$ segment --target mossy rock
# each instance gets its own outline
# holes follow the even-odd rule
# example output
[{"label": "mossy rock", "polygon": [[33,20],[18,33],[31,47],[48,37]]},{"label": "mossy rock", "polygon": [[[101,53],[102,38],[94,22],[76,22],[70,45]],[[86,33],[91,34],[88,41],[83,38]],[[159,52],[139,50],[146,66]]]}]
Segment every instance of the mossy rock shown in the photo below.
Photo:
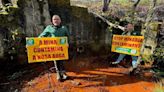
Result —
[{"label": "mossy rock", "polygon": [[150,29],[153,31],[158,31],[158,28],[159,22],[151,22],[149,25]]}]

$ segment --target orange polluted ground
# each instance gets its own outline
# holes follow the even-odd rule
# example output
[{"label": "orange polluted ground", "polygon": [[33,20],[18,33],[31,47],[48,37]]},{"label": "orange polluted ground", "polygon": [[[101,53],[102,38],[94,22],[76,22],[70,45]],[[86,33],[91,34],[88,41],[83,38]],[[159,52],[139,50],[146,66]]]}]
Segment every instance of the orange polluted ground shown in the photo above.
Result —
[{"label": "orange polluted ground", "polygon": [[109,66],[107,62],[100,58],[95,57],[91,57],[89,58],[85,58],[75,59],[70,61],[66,61],[66,67],[67,73],[70,77],[70,79],[63,82],[58,82],[56,79],[56,74],[53,67],[53,62],[48,62],[44,64],[36,65],[38,64],[31,64],[32,69],[33,68],[32,72],[28,73],[23,76],[23,85],[21,91],[24,92],[153,92],[155,87],[155,83],[152,80],[152,74],[149,72],[142,72],[142,74],[136,76],[132,76],[128,75],[128,69],[120,66],[114,67]]}]

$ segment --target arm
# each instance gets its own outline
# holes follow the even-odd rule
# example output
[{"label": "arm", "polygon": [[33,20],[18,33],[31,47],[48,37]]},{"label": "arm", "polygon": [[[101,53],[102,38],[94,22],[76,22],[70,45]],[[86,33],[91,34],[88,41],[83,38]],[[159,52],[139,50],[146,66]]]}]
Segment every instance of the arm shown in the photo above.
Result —
[{"label": "arm", "polygon": [[52,27],[50,25],[46,27],[42,33],[38,36],[39,38],[42,37],[47,37],[52,33],[48,32],[50,31],[50,27]]},{"label": "arm", "polygon": [[125,35],[129,32],[125,31],[120,35]]}]

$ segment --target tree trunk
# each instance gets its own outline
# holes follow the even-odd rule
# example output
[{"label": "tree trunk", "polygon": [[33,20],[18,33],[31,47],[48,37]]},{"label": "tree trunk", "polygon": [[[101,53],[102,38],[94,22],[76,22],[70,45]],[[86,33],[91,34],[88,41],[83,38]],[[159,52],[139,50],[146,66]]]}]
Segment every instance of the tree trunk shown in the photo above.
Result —
[{"label": "tree trunk", "polygon": [[105,12],[108,10],[109,2],[110,4],[111,0],[103,0],[103,7],[102,11]]},{"label": "tree trunk", "polygon": [[[141,47],[141,55],[145,54],[144,53],[144,50],[146,42],[149,36],[148,34],[149,32],[147,31],[150,31],[149,26],[150,23],[153,18],[154,9],[156,5],[157,0],[153,0],[151,3],[147,16],[145,24],[143,28],[145,28],[145,31],[143,35],[144,36],[144,40]],[[141,59],[141,57],[140,55],[137,61],[139,63]]]}]

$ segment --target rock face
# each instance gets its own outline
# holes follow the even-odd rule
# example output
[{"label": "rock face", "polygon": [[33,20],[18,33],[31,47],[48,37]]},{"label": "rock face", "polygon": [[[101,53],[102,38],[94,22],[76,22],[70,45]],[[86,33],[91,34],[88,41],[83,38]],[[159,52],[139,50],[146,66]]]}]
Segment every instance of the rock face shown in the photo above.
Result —
[{"label": "rock face", "polygon": [[[70,6],[70,1],[68,0],[18,0],[18,8],[17,9],[13,8],[9,8],[8,15],[0,15],[0,21],[1,19],[0,27],[6,28],[9,32],[9,33],[8,37],[0,38],[0,46],[4,41],[1,39],[13,40],[17,42],[17,33],[23,33],[24,37],[21,43],[23,43],[25,37],[37,37],[44,29],[48,24],[51,24],[51,17],[53,14],[57,14],[61,16],[62,20],[62,24],[66,25],[68,28],[71,34],[71,39],[70,43],[73,44],[75,48],[79,48],[81,49],[80,53],[86,50],[85,47],[90,49],[88,50],[94,50],[93,53],[96,50],[97,53],[103,52],[110,51],[110,48],[112,35],[110,31],[107,31],[107,25],[102,20],[98,18],[93,16],[93,15],[88,13],[88,9],[87,8],[83,8],[72,6]],[[148,48],[149,46],[150,45],[154,45],[153,50],[146,52],[148,53],[152,52],[155,48],[156,43],[155,41],[156,37],[156,33],[149,33],[153,35],[152,39],[147,38],[150,40],[147,42]],[[3,57],[4,50],[7,50],[3,47],[1,48],[0,49],[0,55]],[[25,50],[21,51],[23,50],[19,48],[17,49],[13,49],[16,50],[16,53],[21,54],[23,53],[19,53],[24,51],[25,54]],[[110,45],[107,49],[103,47],[105,47],[105,45]],[[24,44],[20,45],[25,48]],[[92,0],[93,3],[97,0]],[[14,3],[17,1],[17,0],[15,0]],[[19,41],[21,39],[19,38],[18,38]],[[98,0],[96,1],[100,1],[102,0]],[[18,47],[17,45],[14,46]]]},{"label": "rock face", "polygon": [[160,6],[158,6],[155,10],[156,16],[155,14],[155,19],[159,21],[160,21],[160,23],[158,27],[157,40],[157,45],[153,54],[154,58],[154,65],[158,67],[155,67],[163,71],[164,71],[164,61],[163,63],[164,59],[164,19],[163,21],[164,17],[164,6],[162,5]]},{"label": "rock face", "polygon": [[[11,0],[11,2],[3,2],[9,0],[1,0],[0,5],[0,19],[1,23],[0,24],[0,28],[1,32],[0,33],[0,35],[4,35],[0,37],[0,57],[6,57],[3,55],[11,56],[7,54],[12,54],[9,52],[15,52],[15,54],[21,54],[21,55],[25,53],[25,45],[24,43],[25,37],[34,37],[38,35],[44,28],[46,25],[50,24],[50,16],[48,4],[48,0]],[[8,31],[8,34],[6,35],[3,33],[1,33],[2,32],[5,32]],[[19,51],[23,49],[24,50],[22,54],[21,52],[23,51]],[[19,43],[22,45],[15,45]],[[10,43],[10,47],[9,45]],[[9,58],[8,56],[7,58]],[[1,46],[2,45],[4,46]]]},{"label": "rock face", "polygon": [[[8,13],[10,14],[6,15],[0,15],[0,19],[2,22],[0,23],[0,27],[3,27],[9,30],[9,34],[7,38],[4,39],[11,40],[16,39],[13,41],[17,42],[17,39],[12,37],[12,36],[17,37],[19,33],[23,33],[24,37],[37,37],[44,29],[48,24],[51,24],[51,17],[53,14],[57,14],[61,16],[62,20],[62,24],[66,25],[68,28],[71,34],[71,39],[70,44],[74,44],[75,48],[86,46],[90,48],[96,48],[96,50],[101,48],[105,44],[110,44],[111,33],[105,30],[107,28],[106,24],[99,19],[94,17],[92,14],[89,14],[87,8],[82,8],[78,7],[70,6],[70,1],[68,0],[18,0],[18,8],[12,8]],[[19,47],[18,45],[13,45],[14,49],[14,51],[15,49],[17,54],[21,54],[22,56],[22,48],[17,49],[16,50],[14,46]],[[24,41],[25,38],[19,38],[23,41]],[[25,48],[24,44],[22,44],[23,49]],[[1,52],[5,52],[2,50],[5,48],[1,49]],[[10,11],[12,12],[14,13],[10,13]],[[1,42],[3,42],[2,40],[1,38]],[[5,55],[1,55],[2,57]],[[8,19],[6,20],[3,19]],[[103,51],[105,50],[100,50]]]},{"label": "rock face", "polygon": [[44,28],[47,24],[50,24],[50,18],[51,20],[50,16],[48,4],[48,0],[24,0],[25,6],[21,6],[23,9],[25,24],[26,35],[29,36],[37,36]]},{"label": "rock face", "polygon": [[4,54],[4,50],[2,41],[3,39],[3,37],[1,33],[0,35],[0,41],[1,39],[0,44],[0,58],[2,58]]},{"label": "rock face", "polygon": [[[160,53],[160,52],[164,50],[163,45],[164,47],[163,42],[163,35],[162,37],[163,33],[162,35],[164,28],[163,30],[164,22],[164,6],[162,5],[158,5],[160,6],[157,6],[154,10],[151,23],[149,23],[147,27],[148,29],[146,33],[145,34],[145,39],[144,54],[146,55],[163,56],[158,54]],[[157,57],[155,60],[156,62]]]},{"label": "rock face", "polygon": [[[104,43],[106,38],[108,38],[108,36],[107,34],[110,32],[106,32],[106,27],[105,27],[103,22],[100,20],[96,18],[90,14],[88,14],[88,12],[87,8],[83,8],[71,6],[69,0],[68,1],[62,0],[55,0],[57,1],[51,0],[33,0],[27,1],[25,0],[25,4],[21,6],[23,10],[22,10],[24,14],[24,26],[26,33],[27,36],[35,36],[39,35],[48,24],[50,24],[51,20],[51,16],[54,14],[56,14],[60,15],[62,19],[62,23],[68,27],[70,31],[72,40],[71,39],[71,43],[83,44],[84,43],[91,43],[95,41]],[[105,37],[106,34],[107,37]],[[100,22],[97,22],[98,21]]]}]

